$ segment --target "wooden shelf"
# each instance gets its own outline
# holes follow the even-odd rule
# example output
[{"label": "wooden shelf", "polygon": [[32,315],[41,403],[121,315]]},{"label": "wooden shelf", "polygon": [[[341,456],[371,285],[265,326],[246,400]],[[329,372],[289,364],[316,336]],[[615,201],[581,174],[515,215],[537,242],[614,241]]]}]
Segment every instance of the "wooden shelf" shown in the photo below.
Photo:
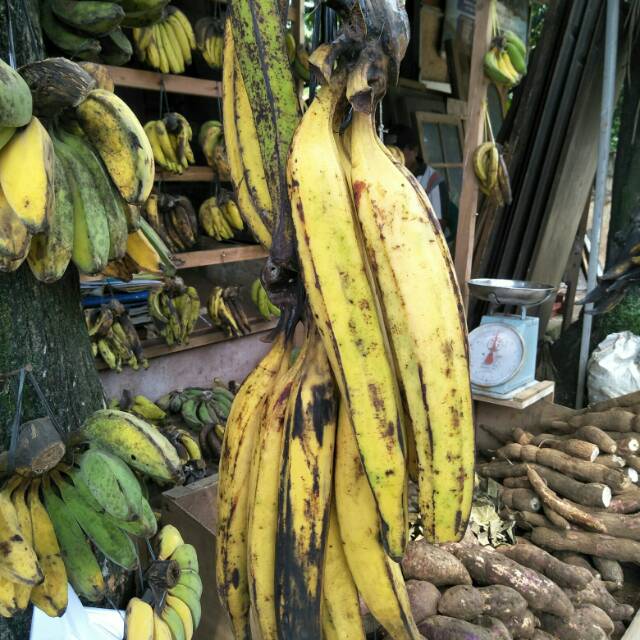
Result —
[{"label": "wooden shelf", "polygon": [[155,181],[172,182],[211,182],[214,178],[214,173],[212,168],[208,166],[191,166],[184,170],[182,174],[177,174],[163,170],[158,172],[156,172]]},{"label": "wooden shelf", "polygon": [[214,98],[223,95],[220,81],[202,79],[179,75],[167,74],[151,71],[106,65],[116,86],[155,91],[165,90],[166,92]]},{"label": "wooden shelf", "polygon": [[[245,336],[234,337],[230,337],[225,333],[216,329],[206,328],[197,330],[192,333],[188,344],[184,345],[176,345],[169,347],[162,338],[158,338],[151,340],[147,340],[142,342],[145,357],[151,359],[194,349],[205,346],[243,338],[269,331],[276,326],[277,320],[266,321],[261,318],[259,319],[250,319],[251,332]],[[99,371],[111,371],[101,359],[96,359],[96,366]],[[139,372],[145,372],[142,367]],[[123,370],[127,367],[123,366]]]},{"label": "wooden shelf", "polygon": [[209,249],[173,254],[177,264],[177,269],[182,269],[232,263],[263,258],[267,257],[268,253],[261,245],[230,245],[232,244]]}]

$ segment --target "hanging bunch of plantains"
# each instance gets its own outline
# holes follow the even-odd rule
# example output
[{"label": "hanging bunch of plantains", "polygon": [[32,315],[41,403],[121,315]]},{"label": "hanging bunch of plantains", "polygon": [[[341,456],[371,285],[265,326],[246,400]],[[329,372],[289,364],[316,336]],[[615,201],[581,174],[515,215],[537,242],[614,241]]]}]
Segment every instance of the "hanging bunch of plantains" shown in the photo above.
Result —
[{"label": "hanging bunch of plantains", "polygon": [[175,270],[167,247],[139,213],[138,207],[146,201],[153,183],[154,165],[152,149],[140,122],[126,104],[110,90],[96,88],[96,79],[80,66],[63,58],[51,58],[26,65],[16,72],[0,60],[0,261],[0,272],[15,271],[26,259],[37,280],[48,283],[60,280],[71,262],[84,274],[106,273],[130,278],[133,272],[144,271],[171,275]]},{"label": "hanging bunch of plantains", "polygon": [[[399,565],[407,540],[407,478],[416,480],[425,538],[437,542],[460,540],[467,526],[473,491],[474,440],[465,321],[450,254],[433,210],[421,186],[377,137],[374,115],[390,81],[395,81],[408,41],[408,20],[402,2],[390,0],[353,3],[340,17],[345,29],[335,42],[322,45],[310,55],[310,65],[323,85],[301,118],[278,3],[273,0],[233,0],[226,27],[223,75],[223,125],[236,201],[246,224],[271,254],[261,277],[271,300],[283,310],[271,350],[240,387],[232,405],[225,432],[219,471],[217,571],[218,590],[238,639],[250,638],[250,611],[263,638],[364,638],[357,594],[393,639],[419,638]],[[293,331],[300,321],[304,326],[300,350],[293,349]]]}]

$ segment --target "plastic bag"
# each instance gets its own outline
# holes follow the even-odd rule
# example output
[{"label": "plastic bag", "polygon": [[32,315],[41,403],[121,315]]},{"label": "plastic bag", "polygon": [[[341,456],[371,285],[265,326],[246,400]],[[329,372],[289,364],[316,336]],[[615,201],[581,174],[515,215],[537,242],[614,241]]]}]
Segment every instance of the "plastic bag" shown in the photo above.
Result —
[{"label": "plastic bag", "polygon": [[587,373],[587,383],[589,402],[593,403],[623,395],[640,390],[640,337],[628,331],[611,334],[604,339],[593,352],[588,363]]},{"label": "plastic bag", "polygon": [[102,609],[83,606],[72,587],[68,584],[68,604],[65,614],[59,618],[51,618],[34,606],[30,636],[30,640],[122,640],[124,633],[124,612],[111,609]]}]

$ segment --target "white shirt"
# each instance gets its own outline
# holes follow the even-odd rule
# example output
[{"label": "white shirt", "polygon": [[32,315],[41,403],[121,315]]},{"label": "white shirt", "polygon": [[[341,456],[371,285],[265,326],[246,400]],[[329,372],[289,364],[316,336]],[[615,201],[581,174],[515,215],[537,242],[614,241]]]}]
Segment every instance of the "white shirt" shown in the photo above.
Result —
[{"label": "white shirt", "polygon": [[427,191],[428,184],[433,175],[437,173],[434,169],[429,166],[428,165],[425,171],[418,179],[419,182],[426,191],[433,208],[439,220],[442,220],[442,211],[440,195],[440,191],[437,187],[441,181],[437,182],[431,189],[430,191]]}]

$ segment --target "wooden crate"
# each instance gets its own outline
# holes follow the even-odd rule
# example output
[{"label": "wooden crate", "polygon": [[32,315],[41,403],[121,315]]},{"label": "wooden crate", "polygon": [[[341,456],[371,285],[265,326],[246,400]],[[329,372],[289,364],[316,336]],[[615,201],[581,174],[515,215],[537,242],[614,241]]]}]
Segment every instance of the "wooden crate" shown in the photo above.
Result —
[{"label": "wooden crate", "polygon": [[202,619],[199,627],[193,636],[194,640],[233,640],[233,634],[226,614],[222,608],[216,591],[215,570],[215,549],[217,526],[216,498],[217,494],[217,474],[186,486],[176,487],[162,494],[162,524],[172,524],[179,529],[185,540],[196,548],[198,556],[200,572],[204,587],[201,601],[202,609]]}]

